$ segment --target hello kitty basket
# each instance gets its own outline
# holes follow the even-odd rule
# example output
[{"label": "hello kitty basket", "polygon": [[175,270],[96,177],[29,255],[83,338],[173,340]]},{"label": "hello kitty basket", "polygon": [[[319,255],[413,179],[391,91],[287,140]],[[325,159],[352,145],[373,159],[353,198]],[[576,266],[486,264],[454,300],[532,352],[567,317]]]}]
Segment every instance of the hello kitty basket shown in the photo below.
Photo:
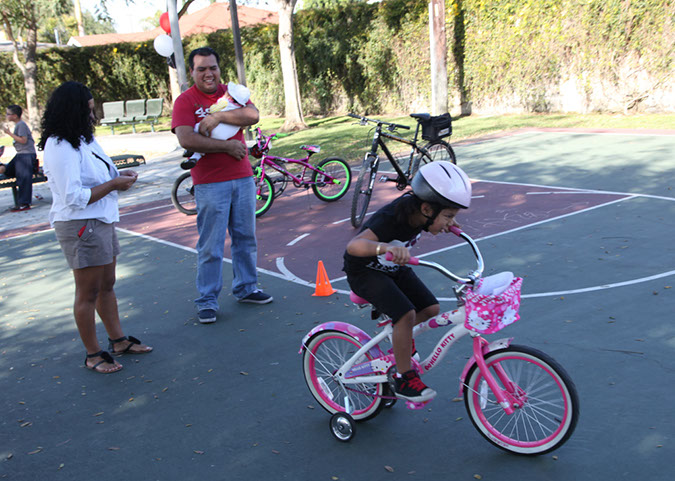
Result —
[{"label": "hello kitty basket", "polygon": [[513,276],[511,272],[505,272],[490,276],[481,278],[477,284],[467,291],[465,298],[465,306],[466,314],[464,326],[468,329],[483,334],[492,334],[515,322],[519,319],[519,310],[521,294],[522,278]]}]

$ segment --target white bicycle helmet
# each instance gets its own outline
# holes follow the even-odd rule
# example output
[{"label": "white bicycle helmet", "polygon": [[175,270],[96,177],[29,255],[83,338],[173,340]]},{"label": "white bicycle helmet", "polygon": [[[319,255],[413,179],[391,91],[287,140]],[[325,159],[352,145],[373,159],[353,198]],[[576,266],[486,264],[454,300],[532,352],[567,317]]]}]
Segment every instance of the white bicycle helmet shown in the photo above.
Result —
[{"label": "white bicycle helmet", "polygon": [[447,161],[430,162],[422,166],[412,180],[411,185],[413,192],[417,197],[426,202],[438,204],[444,207],[459,208],[467,209],[471,202],[472,188],[468,176],[456,165]]}]

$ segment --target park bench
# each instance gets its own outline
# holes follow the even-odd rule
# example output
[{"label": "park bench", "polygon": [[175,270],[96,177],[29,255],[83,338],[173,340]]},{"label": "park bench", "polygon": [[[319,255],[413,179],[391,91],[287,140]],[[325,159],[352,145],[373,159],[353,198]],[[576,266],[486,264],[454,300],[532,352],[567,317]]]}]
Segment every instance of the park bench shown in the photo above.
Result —
[{"label": "park bench", "polygon": [[158,120],[162,113],[163,109],[163,98],[156,99],[139,99],[123,101],[105,102],[102,104],[104,117],[100,120],[101,125],[109,126],[113,135],[115,125],[131,125],[134,133],[136,134],[135,125],[139,123],[149,123],[154,133],[154,125]]},{"label": "park bench", "polygon": [[[139,166],[146,163],[143,155],[137,154],[122,154],[120,155],[110,156],[118,170],[119,169],[134,167]],[[9,178],[0,180],[0,189],[5,188],[11,188],[15,205],[18,206],[18,188],[15,178]],[[48,180],[41,168],[40,168],[38,173],[33,174],[32,180],[32,184],[42,183]]]}]

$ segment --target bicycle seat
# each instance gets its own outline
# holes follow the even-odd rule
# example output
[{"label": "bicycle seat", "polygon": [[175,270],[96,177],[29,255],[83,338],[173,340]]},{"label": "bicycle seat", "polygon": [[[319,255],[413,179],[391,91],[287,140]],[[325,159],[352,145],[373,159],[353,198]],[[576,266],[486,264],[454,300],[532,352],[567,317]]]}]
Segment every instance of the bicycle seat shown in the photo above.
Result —
[{"label": "bicycle seat", "polygon": [[319,153],[321,150],[320,146],[316,145],[302,145],[300,148],[307,151],[314,153]]},{"label": "bicycle seat", "polygon": [[355,292],[350,291],[350,299],[353,303],[361,305],[366,305],[370,304],[370,302],[354,293]]},{"label": "bicycle seat", "polygon": [[425,121],[423,120],[428,120],[432,117],[431,116],[429,113],[419,113],[415,114],[410,114],[410,117],[420,120]]}]

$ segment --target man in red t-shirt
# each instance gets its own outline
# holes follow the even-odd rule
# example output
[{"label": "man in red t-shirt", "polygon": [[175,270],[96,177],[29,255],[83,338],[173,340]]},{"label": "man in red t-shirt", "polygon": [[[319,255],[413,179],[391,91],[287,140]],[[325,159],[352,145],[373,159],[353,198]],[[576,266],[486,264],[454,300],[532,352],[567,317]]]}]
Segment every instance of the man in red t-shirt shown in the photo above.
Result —
[{"label": "man in red t-shirt", "polygon": [[[257,244],[255,236],[255,184],[242,129],[229,140],[218,140],[210,137],[210,132],[220,123],[242,126],[254,125],[259,119],[259,112],[250,100],[243,108],[209,114],[209,107],[227,92],[227,87],[220,82],[219,55],[208,46],[192,50],[189,56],[189,66],[194,85],[178,97],[174,103],[172,119],[172,130],[183,148],[205,154],[191,171],[195,190],[199,239],[197,244],[198,258],[197,286],[200,296],[195,300],[200,323],[215,323],[218,309],[218,296],[222,288],[222,262],[226,232],[230,232],[233,270],[232,292],[239,301],[260,304],[268,303],[273,300],[271,296],[257,289]],[[194,132],[194,126],[200,122],[199,133]]]}]

